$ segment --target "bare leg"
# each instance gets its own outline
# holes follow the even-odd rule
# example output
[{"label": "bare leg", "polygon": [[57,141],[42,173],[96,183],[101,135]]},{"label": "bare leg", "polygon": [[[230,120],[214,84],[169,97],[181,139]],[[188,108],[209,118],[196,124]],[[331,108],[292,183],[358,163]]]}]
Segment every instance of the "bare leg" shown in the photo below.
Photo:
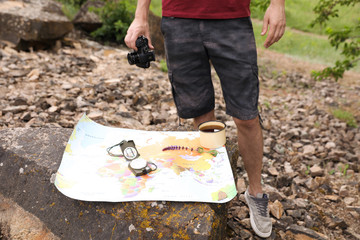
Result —
[{"label": "bare leg", "polygon": [[260,126],[258,117],[251,120],[242,120],[235,118],[233,118],[237,127],[238,133],[238,142],[240,153],[244,162],[245,170],[247,171],[249,182],[249,193],[255,197],[258,193],[262,193],[261,180],[262,161],[263,155],[263,139],[262,132]]},{"label": "bare leg", "polygon": [[211,111],[198,117],[194,118],[193,125],[194,123],[194,128],[197,129],[198,129],[198,125],[201,123],[212,120],[216,120],[215,117],[214,110]]}]

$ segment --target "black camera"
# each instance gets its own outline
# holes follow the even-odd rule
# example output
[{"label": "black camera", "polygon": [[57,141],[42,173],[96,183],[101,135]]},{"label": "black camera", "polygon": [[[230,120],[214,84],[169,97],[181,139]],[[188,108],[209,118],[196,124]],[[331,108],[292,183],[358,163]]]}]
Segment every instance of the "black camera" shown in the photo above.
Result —
[{"label": "black camera", "polygon": [[130,65],[136,64],[136,66],[143,68],[149,68],[150,66],[150,61],[155,61],[155,56],[154,51],[150,50],[149,49],[148,44],[148,40],[147,38],[143,36],[139,36],[137,40],[136,41],[136,46],[138,50],[139,51],[134,51],[130,53],[127,54],[128,61]]}]

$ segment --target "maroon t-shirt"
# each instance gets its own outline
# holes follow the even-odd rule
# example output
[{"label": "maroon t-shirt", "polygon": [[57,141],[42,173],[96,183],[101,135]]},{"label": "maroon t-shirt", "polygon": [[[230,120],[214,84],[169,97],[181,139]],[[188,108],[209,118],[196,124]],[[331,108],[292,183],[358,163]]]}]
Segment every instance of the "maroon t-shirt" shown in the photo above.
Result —
[{"label": "maroon t-shirt", "polygon": [[166,17],[192,18],[201,19],[228,19],[235,18],[246,17],[250,16],[250,0],[162,0],[162,15]]}]

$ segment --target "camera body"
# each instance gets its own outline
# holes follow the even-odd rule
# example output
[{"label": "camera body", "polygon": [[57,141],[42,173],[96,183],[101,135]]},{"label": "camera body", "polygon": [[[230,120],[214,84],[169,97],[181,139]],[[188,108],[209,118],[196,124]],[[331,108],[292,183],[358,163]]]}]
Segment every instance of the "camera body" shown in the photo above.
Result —
[{"label": "camera body", "polygon": [[148,68],[150,67],[150,63],[151,61],[155,61],[155,56],[154,51],[150,50],[149,49],[148,44],[148,40],[147,38],[143,36],[139,36],[137,40],[136,41],[136,46],[138,50],[139,51],[134,51],[130,53],[127,54],[128,61],[130,65],[136,64],[136,66],[143,68]]}]

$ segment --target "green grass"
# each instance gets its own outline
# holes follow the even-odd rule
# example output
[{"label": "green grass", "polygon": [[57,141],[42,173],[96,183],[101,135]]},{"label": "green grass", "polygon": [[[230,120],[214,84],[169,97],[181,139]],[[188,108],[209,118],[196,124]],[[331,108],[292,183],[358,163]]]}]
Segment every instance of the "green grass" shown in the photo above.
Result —
[{"label": "green grass", "polygon": [[160,61],[160,67],[161,71],[166,72],[168,72],[167,64],[165,60],[163,59],[161,60]]},{"label": "green grass", "polygon": [[[319,0],[291,0],[289,1],[285,1],[286,6],[285,7],[287,23],[288,27],[296,29],[307,32],[318,34],[325,34],[326,27],[323,27],[319,25],[315,25],[314,27],[311,27],[310,24],[315,18],[316,16],[313,10]],[[359,21],[360,4],[357,4],[353,7],[344,6],[338,8],[340,17],[331,19],[328,23],[328,26],[334,29],[341,29],[345,25],[355,26]],[[252,8],[251,10],[253,18],[262,19],[264,14],[261,10]]]},{"label": "green grass", "polygon": [[150,9],[155,15],[160,16],[162,15],[162,1],[160,0],[152,0],[150,4]]},{"label": "green grass", "polygon": [[346,124],[350,127],[352,127],[357,128],[358,127],[357,123],[353,114],[344,110],[340,109],[334,109],[332,112],[332,113],[336,119],[337,118],[342,121],[346,122]]},{"label": "green grass", "polygon": [[68,0],[57,0],[62,6],[62,10],[65,15],[69,20],[73,20],[75,16],[78,12],[80,8],[80,6],[76,4],[73,4],[75,3]]},{"label": "green grass", "polygon": [[64,13],[67,17],[69,20],[73,20],[75,16],[79,10],[80,8],[75,7],[69,4],[65,4],[65,2],[62,6],[62,9]]},{"label": "green grass", "polygon": [[[315,63],[319,63],[328,65],[332,65],[336,60],[341,60],[342,58],[340,52],[331,46],[327,38],[320,37],[302,34],[302,33],[289,29],[287,29],[284,35],[280,40],[280,41],[272,45],[269,49],[295,57],[299,58],[303,60]],[[266,36],[261,36],[262,23],[254,22],[253,24],[255,37],[258,48],[264,49],[263,44],[265,42]],[[360,66],[356,66],[355,70],[360,70]]]}]

